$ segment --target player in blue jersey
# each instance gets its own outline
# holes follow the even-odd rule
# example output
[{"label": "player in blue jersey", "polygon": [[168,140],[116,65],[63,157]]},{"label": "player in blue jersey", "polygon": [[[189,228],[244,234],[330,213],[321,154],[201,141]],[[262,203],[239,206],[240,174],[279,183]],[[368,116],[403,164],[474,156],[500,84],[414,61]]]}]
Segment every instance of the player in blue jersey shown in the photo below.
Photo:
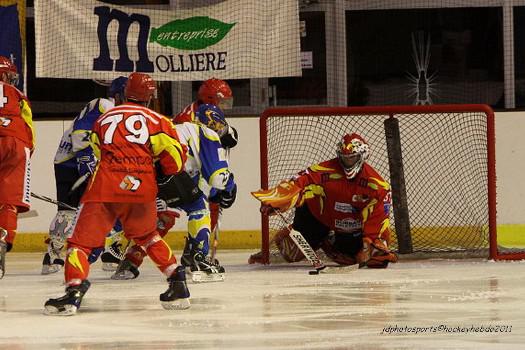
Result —
[{"label": "player in blue jersey", "polygon": [[[199,187],[202,193],[198,199],[189,204],[178,207],[188,215],[188,235],[181,262],[190,270],[193,282],[203,282],[224,281],[225,269],[215,260],[211,260],[208,256],[209,249],[210,221],[209,200],[216,202],[223,208],[229,208],[235,200],[237,188],[232,174],[229,168],[226,152],[221,143],[221,138],[228,129],[228,125],[221,110],[217,106],[209,104],[199,106],[197,113],[202,121],[208,121],[204,123],[191,123],[187,122],[175,125],[180,142],[188,147],[188,158],[185,166],[185,170]],[[141,265],[145,253],[139,246],[133,246],[126,253],[126,258],[112,277],[114,279],[127,279],[136,278],[139,273],[137,268]],[[169,205],[158,199],[158,211],[165,211]]]},{"label": "player in blue jersey", "polygon": [[[123,93],[127,79],[125,76],[114,79],[109,88],[108,98],[98,98],[91,101],[85,106],[63,135],[54,158],[54,167],[57,196],[57,200],[70,206],[76,208],[88,182],[87,180],[94,170],[96,160],[88,141],[93,124],[98,117],[113,107],[122,103]],[[61,254],[67,237],[71,234],[75,211],[59,205],[57,213],[50,225],[47,251],[44,256],[42,270],[42,274],[56,273],[65,264]],[[119,255],[118,246],[121,229],[119,222],[108,236],[107,251],[103,253],[104,247],[93,252],[91,259],[93,263],[102,252],[103,269],[114,270],[118,264],[119,260],[115,255]]]}]

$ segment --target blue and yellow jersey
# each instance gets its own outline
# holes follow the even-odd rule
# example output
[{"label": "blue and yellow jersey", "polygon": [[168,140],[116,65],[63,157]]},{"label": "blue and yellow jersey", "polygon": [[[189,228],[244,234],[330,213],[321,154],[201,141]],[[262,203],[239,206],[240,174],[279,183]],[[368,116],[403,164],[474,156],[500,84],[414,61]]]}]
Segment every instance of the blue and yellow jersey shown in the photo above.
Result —
[{"label": "blue and yellow jersey", "polygon": [[219,136],[212,130],[200,124],[186,122],[182,124],[176,124],[175,127],[181,143],[188,147],[188,159],[185,166],[185,171],[198,183],[201,190],[208,196],[211,190],[222,190],[231,191],[235,185],[233,177],[229,167],[226,150],[222,147]]},{"label": "blue and yellow jersey", "polygon": [[98,98],[91,101],[85,106],[77,117],[73,121],[69,128],[64,133],[61,140],[54,159],[54,164],[59,164],[70,167],[77,167],[77,162],[76,157],[77,153],[83,151],[90,146],[89,137],[95,121],[103,114],[110,109],[114,107],[114,103],[111,100],[103,98]]}]

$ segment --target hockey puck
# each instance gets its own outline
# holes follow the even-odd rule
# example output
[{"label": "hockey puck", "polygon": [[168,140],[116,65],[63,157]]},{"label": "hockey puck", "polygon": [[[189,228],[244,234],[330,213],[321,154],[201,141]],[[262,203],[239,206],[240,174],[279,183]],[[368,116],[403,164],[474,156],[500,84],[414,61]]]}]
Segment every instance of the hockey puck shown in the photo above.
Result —
[{"label": "hockey puck", "polygon": [[319,270],[312,270],[308,272],[310,276],[311,275],[317,275],[319,274]]}]

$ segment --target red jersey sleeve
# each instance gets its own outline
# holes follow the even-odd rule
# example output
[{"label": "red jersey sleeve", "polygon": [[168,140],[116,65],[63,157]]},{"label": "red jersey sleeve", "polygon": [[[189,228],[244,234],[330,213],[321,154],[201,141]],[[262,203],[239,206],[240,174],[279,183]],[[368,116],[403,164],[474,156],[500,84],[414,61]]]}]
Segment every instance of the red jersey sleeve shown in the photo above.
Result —
[{"label": "red jersey sleeve", "polygon": [[0,82],[0,136],[11,136],[19,139],[25,143],[31,150],[34,146],[34,130],[32,120],[32,114],[29,102],[22,92],[15,88],[14,86]]},{"label": "red jersey sleeve", "polygon": [[193,102],[193,103],[187,106],[179,113],[175,116],[172,118],[173,123],[177,124],[181,124],[185,122],[194,122],[195,120],[195,113],[198,107],[197,102]]}]

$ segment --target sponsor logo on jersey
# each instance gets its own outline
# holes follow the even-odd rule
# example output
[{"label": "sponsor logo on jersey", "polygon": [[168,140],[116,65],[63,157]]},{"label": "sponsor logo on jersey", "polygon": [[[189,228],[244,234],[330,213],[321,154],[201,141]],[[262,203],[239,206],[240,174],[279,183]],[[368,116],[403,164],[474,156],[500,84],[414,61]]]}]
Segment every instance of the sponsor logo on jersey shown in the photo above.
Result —
[{"label": "sponsor logo on jersey", "polygon": [[150,156],[129,156],[125,155],[123,156],[119,156],[111,151],[105,152],[106,158],[110,164],[136,165],[140,166],[141,165],[149,165],[153,164],[153,158]]},{"label": "sponsor logo on jersey", "polygon": [[350,204],[349,203],[335,202],[335,211],[337,211],[345,213],[356,213],[357,211],[357,209]]},{"label": "sponsor logo on jersey", "polygon": [[356,230],[362,229],[362,225],[361,221],[351,218],[346,218],[344,219],[336,219],[335,222],[335,227],[339,230],[343,232],[350,232]]},{"label": "sponsor logo on jersey", "polygon": [[129,191],[134,192],[139,188],[141,184],[141,180],[131,175],[126,175],[120,184],[120,188],[124,190],[128,190]]}]

